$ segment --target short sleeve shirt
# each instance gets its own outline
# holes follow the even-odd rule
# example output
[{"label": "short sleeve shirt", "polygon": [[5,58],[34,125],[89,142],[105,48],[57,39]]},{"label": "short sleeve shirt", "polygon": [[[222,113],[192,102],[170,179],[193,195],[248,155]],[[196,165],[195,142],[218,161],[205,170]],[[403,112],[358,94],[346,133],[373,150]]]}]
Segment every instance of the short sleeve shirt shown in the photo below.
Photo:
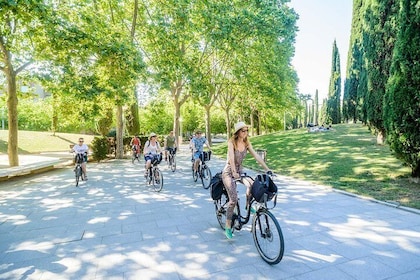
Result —
[{"label": "short sleeve shirt", "polygon": [[192,139],[194,151],[199,152],[203,152],[204,150],[204,144],[206,143],[206,139],[205,137],[201,137],[199,138],[194,138]]},{"label": "short sleeve shirt", "polygon": [[86,152],[87,154],[88,150],[88,146],[85,144],[80,145],[76,144],[78,145],[74,145],[73,149],[75,153],[82,154]]}]

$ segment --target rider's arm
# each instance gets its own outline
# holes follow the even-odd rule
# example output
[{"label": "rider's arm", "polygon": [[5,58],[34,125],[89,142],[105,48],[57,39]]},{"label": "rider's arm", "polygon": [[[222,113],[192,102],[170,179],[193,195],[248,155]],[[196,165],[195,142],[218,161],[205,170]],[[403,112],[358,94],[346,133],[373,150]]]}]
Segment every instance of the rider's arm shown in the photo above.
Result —
[{"label": "rider's arm", "polygon": [[266,171],[270,171],[269,167],[266,164],[262,158],[256,153],[251,144],[252,143],[249,143],[248,150],[251,154],[256,160],[265,170]]},{"label": "rider's arm", "polygon": [[149,153],[149,148],[148,150],[149,143],[148,145],[149,141],[146,141],[144,147],[143,154],[146,155]]},{"label": "rider's arm", "polygon": [[228,145],[228,159],[229,163],[232,173],[232,174],[234,178],[238,178],[240,176],[236,169],[234,158],[234,147],[233,142],[229,140]]},{"label": "rider's arm", "polygon": [[207,139],[206,138],[206,142],[205,143],[209,150],[211,151],[211,148],[209,143]]}]

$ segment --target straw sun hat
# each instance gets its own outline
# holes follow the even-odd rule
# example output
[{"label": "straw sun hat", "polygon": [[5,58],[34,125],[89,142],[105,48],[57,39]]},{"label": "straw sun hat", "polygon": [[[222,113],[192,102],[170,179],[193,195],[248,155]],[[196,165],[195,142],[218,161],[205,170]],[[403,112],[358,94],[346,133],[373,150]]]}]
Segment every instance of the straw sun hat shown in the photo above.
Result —
[{"label": "straw sun hat", "polygon": [[243,122],[239,122],[235,124],[234,128],[235,132],[234,132],[235,134],[241,129],[245,127],[247,128],[250,126],[248,125]]}]

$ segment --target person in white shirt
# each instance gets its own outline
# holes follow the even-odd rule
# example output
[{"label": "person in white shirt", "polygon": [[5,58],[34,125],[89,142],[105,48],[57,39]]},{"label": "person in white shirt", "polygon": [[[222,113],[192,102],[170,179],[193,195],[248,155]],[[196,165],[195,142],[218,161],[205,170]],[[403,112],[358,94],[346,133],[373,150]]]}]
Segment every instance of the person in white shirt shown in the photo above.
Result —
[{"label": "person in white shirt", "polygon": [[144,144],[144,148],[143,152],[145,161],[145,175],[147,175],[147,171],[150,167],[153,159],[155,155],[157,155],[161,153],[161,149],[158,141],[157,140],[157,136],[155,133],[151,133],[149,137],[149,140]]},{"label": "person in white shirt", "polygon": [[85,144],[84,143],[84,138],[79,138],[78,144],[75,144],[72,149],[72,153],[73,151],[76,155],[77,158],[77,154],[81,154],[83,156],[82,171],[83,171],[85,180],[87,180],[87,172],[86,161],[87,163],[89,149],[87,145]]}]

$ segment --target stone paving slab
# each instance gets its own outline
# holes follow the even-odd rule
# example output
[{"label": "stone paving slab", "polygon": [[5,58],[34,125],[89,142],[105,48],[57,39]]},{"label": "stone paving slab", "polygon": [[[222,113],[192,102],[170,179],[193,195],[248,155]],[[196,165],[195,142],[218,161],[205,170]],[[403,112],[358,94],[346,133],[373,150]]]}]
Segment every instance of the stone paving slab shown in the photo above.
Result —
[{"label": "stone paving slab", "polygon": [[[279,189],[278,206],[272,211],[281,225],[285,240],[285,253],[283,259],[278,265],[270,266],[260,258],[254,245],[249,224],[236,233],[232,241],[227,241],[215,217],[214,206],[208,191],[192,180],[188,149],[183,149],[177,158],[178,168],[173,174],[162,161],[164,184],[162,192],[156,194],[143,178],[143,164],[132,164],[130,160],[115,160],[104,163],[88,163],[89,180],[76,189],[72,169],[68,167],[29,177],[1,182],[0,189],[0,279],[232,279],[420,279],[420,214],[336,192],[327,187],[319,186],[281,176],[274,178]],[[213,173],[220,171],[225,161],[214,157],[209,163]],[[244,199],[244,188],[239,186],[240,198]],[[249,175],[256,175],[253,171],[248,170]]]}]

